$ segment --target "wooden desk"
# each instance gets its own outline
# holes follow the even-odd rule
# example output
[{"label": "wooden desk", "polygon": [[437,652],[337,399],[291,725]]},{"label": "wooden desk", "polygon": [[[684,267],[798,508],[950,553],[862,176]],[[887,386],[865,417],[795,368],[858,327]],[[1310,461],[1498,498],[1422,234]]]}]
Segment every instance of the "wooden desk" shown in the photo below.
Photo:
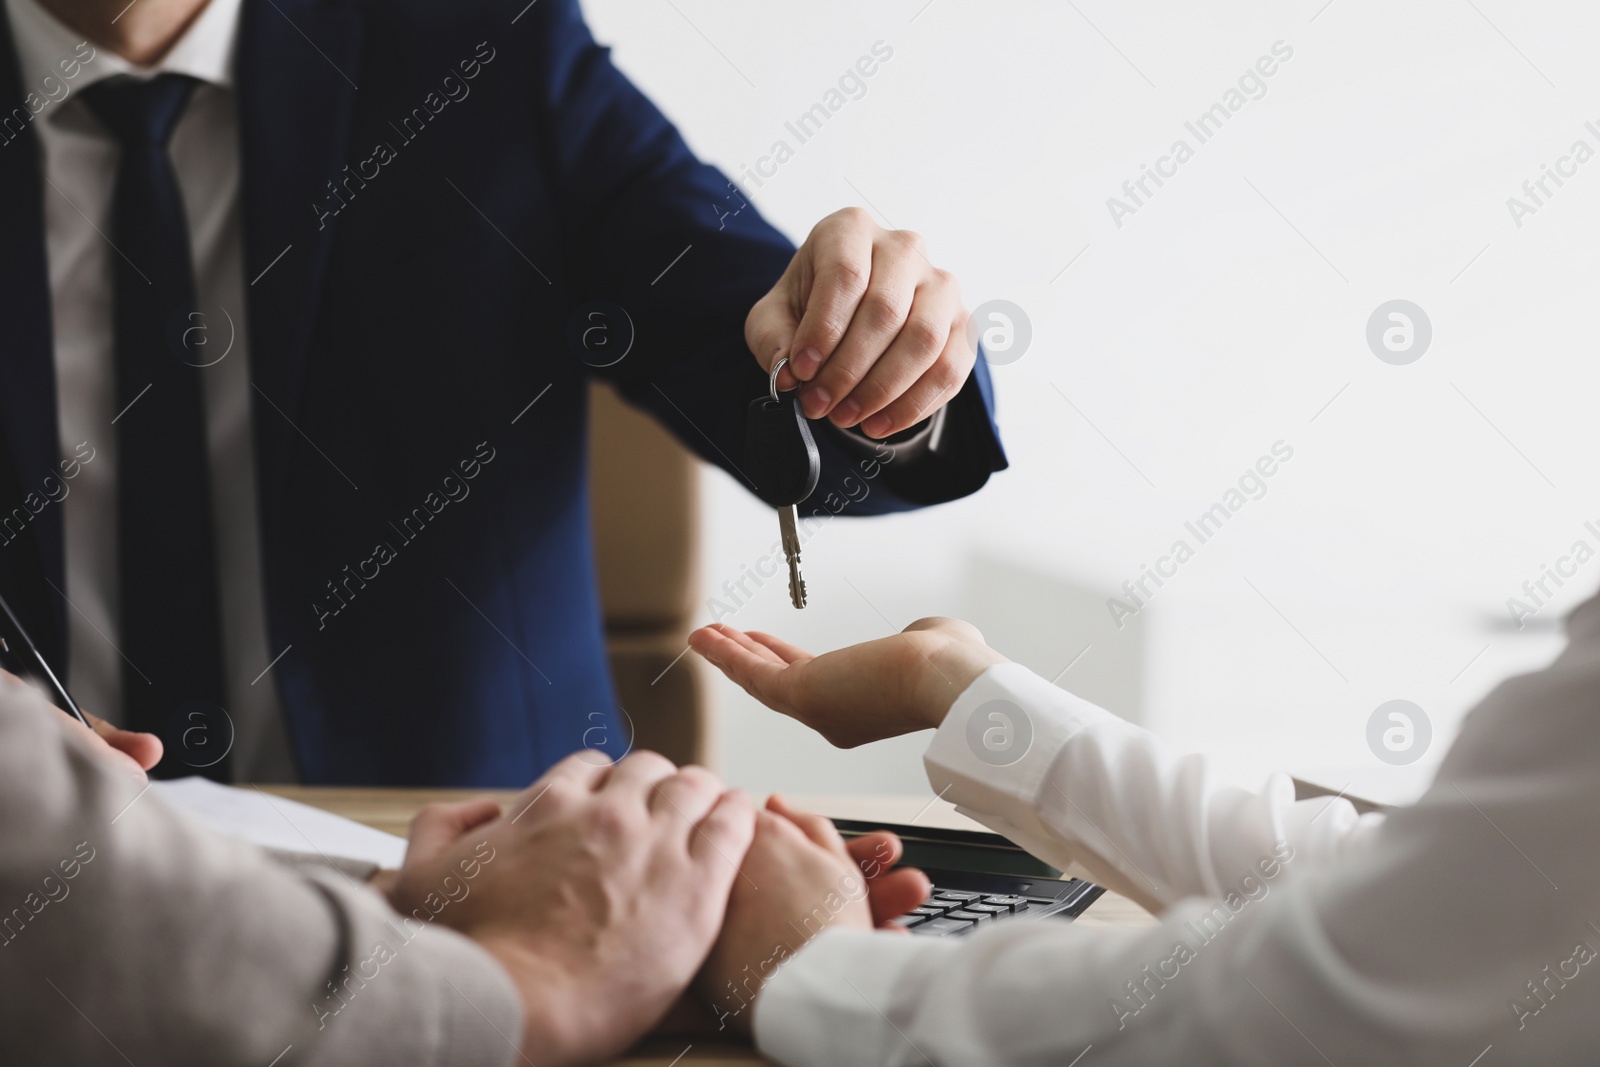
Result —
[{"label": "wooden desk", "polygon": [[[411,816],[421,807],[430,802],[457,800],[482,793],[452,790],[414,790],[265,786],[266,790],[337,814],[383,831],[406,837]],[[958,829],[984,829],[955,811],[948,802],[908,797],[818,795],[789,797],[797,807],[833,817]],[[762,1067],[769,1062],[756,1055],[747,1043],[730,1038],[651,1039],[617,1062],[617,1067]],[[1086,927],[1151,925],[1157,920],[1129,899],[1107,891],[1076,921]],[[494,794],[507,801],[513,793]]]}]

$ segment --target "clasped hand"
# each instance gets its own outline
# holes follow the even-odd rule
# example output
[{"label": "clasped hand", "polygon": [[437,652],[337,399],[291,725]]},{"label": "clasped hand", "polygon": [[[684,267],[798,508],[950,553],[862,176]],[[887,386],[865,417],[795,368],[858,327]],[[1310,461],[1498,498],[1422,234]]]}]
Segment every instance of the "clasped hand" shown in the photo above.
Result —
[{"label": "clasped hand", "polygon": [[[656,1027],[675,1006],[703,1029],[749,1028],[753,998],[780,963],[826,926],[880,926],[925,900],[930,886],[919,871],[893,868],[902,855],[899,839],[882,831],[845,842],[827,819],[794,811],[776,796],[763,811],[702,767],[678,768],[658,754],[638,751],[613,765],[596,752],[582,752],[564,759],[505,806],[489,798],[426,806],[413,820],[405,864],[373,880],[399,913],[454,928],[477,942],[505,968],[524,1002],[523,1055],[543,1067],[587,1063],[620,1053]],[[153,735],[123,731],[92,717],[93,731],[60,713],[63,729],[109,768],[139,777],[160,759],[161,744]],[[684,1012],[686,994],[697,975],[706,1011]]]},{"label": "clasped hand", "polygon": [[524,1000],[523,1054],[543,1067],[585,1063],[620,1053],[658,1025],[695,980],[717,1019],[711,1026],[748,1028],[751,1013],[745,1010],[778,957],[786,957],[824,927],[845,925],[868,929],[922,903],[930,887],[921,872],[891,869],[900,857],[900,841],[888,833],[868,834],[846,845],[828,820],[795,812],[775,797],[762,812],[701,767],[676,768],[662,756],[640,751],[613,765],[586,751],[565,759],[503,808],[492,799],[429,806],[414,821],[407,858],[388,893],[397,910],[410,915],[466,864],[478,872],[471,893],[438,912],[438,920],[473,938],[506,967]]},{"label": "clasped hand", "polygon": [[[620,1053],[656,1027],[693,986],[719,1026],[749,1031],[756,997],[785,961],[825,928],[878,928],[926,899],[930,884],[919,871],[899,867],[901,842],[883,831],[845,842],[827,819],[797,812],[776,796],[761,810],[701,767],[676,768],[664,757],[640,751],[615,764],[585,751],[563,760],[504,807],[490,798],[426,807],[414,820],[405,864],[379,882],[401,914],[429,914],[478,942],[510,975],[524,1002],[523,1055],[546,1067],[585,1063]],[[814,727],[837,745],[848,746],[938,725],[957,694],[999,658],[965,622],[928,618],[891,637],[815,657],[776,638],[715,625],[695,632],[693,647],[763,702]],[[160,759],[160,741],[94,721],[94,732],[68,721],[67,729],[109,763],[137,775]],[[472,890],[443,909],[427,908],[448,880],[469,867],[476,874]]]}]

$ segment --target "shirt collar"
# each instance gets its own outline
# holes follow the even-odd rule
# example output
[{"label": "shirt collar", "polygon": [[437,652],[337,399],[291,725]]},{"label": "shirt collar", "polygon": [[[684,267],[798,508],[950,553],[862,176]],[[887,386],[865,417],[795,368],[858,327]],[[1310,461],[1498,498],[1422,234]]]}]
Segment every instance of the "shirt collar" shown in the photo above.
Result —
[{"label": "shirt collar", "polygon": [[[161,73],[180,73],[218,87],[229,88],[234,84],[234,61],[241,0],[210,0],[171,49],[152,67],[138,67],[107,48],[91,43],[80,49],[86,38],[43,9],[35,0],[4,0],[16,45],[24,92],[54,98],[64,85],[70,93],[115,75],[146,77]],[[77,75],[67,79],[65,61],[76,61]]]}]

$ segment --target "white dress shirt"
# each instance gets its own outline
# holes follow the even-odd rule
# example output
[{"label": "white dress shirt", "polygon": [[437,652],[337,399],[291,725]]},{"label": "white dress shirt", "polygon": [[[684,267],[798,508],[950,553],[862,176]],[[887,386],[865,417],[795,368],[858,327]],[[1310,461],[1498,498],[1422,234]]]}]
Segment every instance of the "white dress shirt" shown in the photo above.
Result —
[{"label": "white dress shirt", "polygon": [[211,0],[171,50],[153,68],[139,69],[98,45],[74,78],[64,78],[58,62],[77,53],[83,38],[30,0],[4,0],[18,52],[25,89],[53,88],[54,99],[33,120],[44,167],[43,206],[49,268],[61,455],[70,457],[81,441],[95,449],[63,501],[67,598],[70,604],[68,685],[83,708],[116,723],[122,720],[122,681],[117,536],[115,369],[113,347],[112,195],[120,149],[77,96],[88,85],[112,76],[181,73],[200,80],[168,145],[187,215],[199,305],[206,310],[206,356],[232,346],[220,361],[202,371],[211,467],[212,505],[219,568],[227,710],[234,726],[233,766],[239,780],[293,781],[294,771],[269,663],[260,561],[240,203],[240,167],[233,66],[240,0]]},{"label": "white dress shirt", "polygon": [[[1346,1067],[1592,1064],[1600,1050],[1600,597],[1568,618],[1569,645],[1548,669],[1504,682],[1470,714],[1428,793],[1413,806],[1359,818],[1345,799],[1295,800],[1288,776],[1274,776],[1259,794],[1214,783],[1203,757],[1168,754],[1153,736],[1009,663],[991,668],[958,698],[925,757],[930,782],[968,813],[1059,866],[1079,858],[1100,882],[1152,902],[1163,915],[1158,926],[1123,929],[1010,922],[958,939],[899,937],[853,930],[827,930],[784,965],[755,1002],[754,1029],[761,1051],[790,1067],[949,1065],[1081,1067],[1330,1064]],[[1022,759],[1002,768],[980,759],[968,736],[981,736],[999,699],[1027,718],[1034,738]]]}]

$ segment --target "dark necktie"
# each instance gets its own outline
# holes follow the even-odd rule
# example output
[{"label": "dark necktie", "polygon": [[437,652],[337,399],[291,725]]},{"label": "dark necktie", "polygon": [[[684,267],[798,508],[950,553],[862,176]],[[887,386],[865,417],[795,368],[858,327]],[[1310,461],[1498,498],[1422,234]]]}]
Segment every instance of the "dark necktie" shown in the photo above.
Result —
[{"label": "dark necktie", "polygon": [[227,781],[232,729],[221,706],[224,695],[217,571],[210,502],[209,459],[198,357],[186,345],[198,320],[186,217],[167,144],[197,81],[177,74],[148,79],[110,78],[81,91],[86,105],[121,145],[112,210],[115,382],[121,619],[125,719],[130,728],[158,733],[167,747],[157,777],[197,773]]}]

